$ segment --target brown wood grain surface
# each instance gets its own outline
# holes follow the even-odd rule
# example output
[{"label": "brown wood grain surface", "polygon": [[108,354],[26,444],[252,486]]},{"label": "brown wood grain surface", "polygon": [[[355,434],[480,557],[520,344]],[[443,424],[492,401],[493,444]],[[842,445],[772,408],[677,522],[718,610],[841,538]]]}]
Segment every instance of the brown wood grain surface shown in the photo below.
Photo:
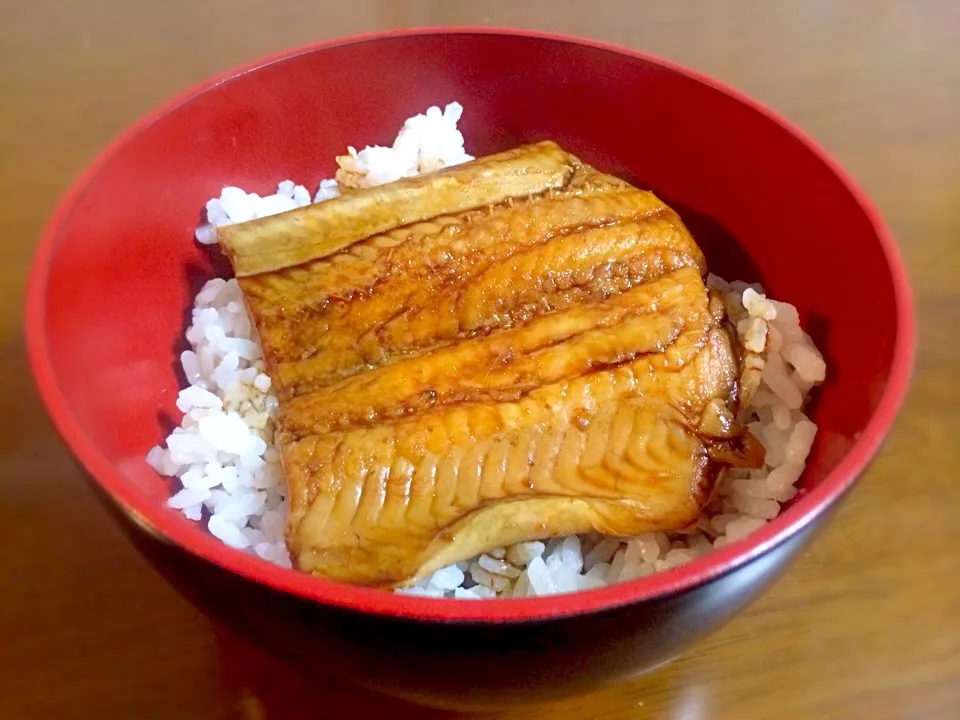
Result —
[{"label": "brown wood grain surface", "polygon": [[318,39],[390,27],[436,24],[514,25],[576,33],[640,48],[683,62],[745,90],[795,120],[844,163],[875,200],[901,243],[916,289],[920,345],[912,391],[885,450],[826,530],[781,581],[748,611],[671,666],[635,681],[548,706],[501,713],[498,718],[870,718],[960,718],[960,278],[960,5],[954,0],[655,1],[331,0],[69,0],[0,2],[0,318],[2,322],[0,448],[0,718],[210,718],[469,717],[421,711],[328,685],[262,653],[203,616],[142,558],[89,488],[47,420],[28,377],[20,326],[25,273],[36,238],[57,197],[100,147],[142,113],[193,82],[255,57]]}]

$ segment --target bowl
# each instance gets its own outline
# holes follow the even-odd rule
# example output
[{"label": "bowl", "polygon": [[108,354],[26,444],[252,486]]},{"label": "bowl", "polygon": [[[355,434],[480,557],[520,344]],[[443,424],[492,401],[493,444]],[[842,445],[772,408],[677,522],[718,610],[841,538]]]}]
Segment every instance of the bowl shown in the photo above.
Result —
[{"label": "bowl", "polygon": [[[489,706],[574,692],[649,670],[677,655],[755,598],[805,545],[878,450],[906,393],[915,335],[906,273],[890,235],[874,208],[843,170],[809,138],[760,104],[706,77],[661,59],[601,43],[520,30],[433,29],[387,33],[332,41],[270,57],[203,83],[142,118],[94,161],[61,201],[43,235],[29,274],[25,323],[30,362],[44,402],[65,441],[104,495],[153,540],[139,538],[151,559],[207,609],[305,664],[396,695],[434,704]],[[467,108],[460,128],[476,156],[549,137],[588,162],[654,191],[680,213],[719,275],[763,283],[773,296],[793,303],[828,361],[829,379],[817,393],[811,416],[821,427],[797,496],[776,520],[744,539],[681,567],[606,588],[550,597],[480,601],[424,599],[345,585],[286,570],[226,546],[164,503],[172,489],[143,459],[176,422],[180,351],[193,296],[205,279],[230,272],[224,259],[199,247],[192,237],[205,201],[227,183],[268,194],[283,177],[314,185],[334,171],[333,157],[349,144],[389,144],[402,119],[453,99]]]}]

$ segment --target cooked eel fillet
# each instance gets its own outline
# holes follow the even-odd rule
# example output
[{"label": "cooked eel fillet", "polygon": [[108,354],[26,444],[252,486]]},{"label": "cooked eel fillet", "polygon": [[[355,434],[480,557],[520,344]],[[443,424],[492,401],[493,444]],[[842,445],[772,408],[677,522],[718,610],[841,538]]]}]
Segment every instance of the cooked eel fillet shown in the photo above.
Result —
[{"label": "cooked eel fillet", "polygon": [[282,421],[286,433],[299,436],[401,417],[439,404],[517,399],[541,386],[580,376],[592,370],[615,366],[644,354],[661,352],[672,345],[684,328],[694,324],[700,334],[709,326],[705,295],[697,289],[698,272],[687,268],[609,298],[535,317],[525,325],[471,338],[355,375],[284,403]]},{"label": "cooked eel fillet", "polygon": [[422,220],[481,207],[563,186],[574,171],[568,157],[554,142],[544,142],[476,160],[455,168],[362,190],[319,204],[310,205],[264,219],[218,228],[218,240],[229,256],[238,277],[272,271],[328,255],[350,245],[357,239]]},{"label": "cooked eel fillet", "polygon": [[[455,561],[524,540],[592,531],[616,535],[683,529],[696,521],[722,467],[762,465],[763,448],[735,419],[739,401],[740,350],[731,339],[722,305],[704,286],[705,259],[677,215],[653,195],[589,168],[551,143],[541,143],[379,188],[383,205],[343,198],[244,225],[226,249],[233,261],[268,270],[250,275],[239,271],[241,287],[257,326],[279,402],[278,437],[291,498],[286,540],[296,566],[309,572],[353,583],[387,587],[403,585]],[[524,184],[531,167],[537,182]]]},{"label": "cooked eel fillet", "polygon": [[[602,297],[668,270],[690,265],[705,269],[703,256],[675,213],[652,195],[584,169],[582,184],[538,197],[517,199],[502,205],[406,227],[362,241],[343,253],[297,267],[239,280],[260,332],[260,338],[280,397],[305,392],[400,352],[410,352],[438,341],[453,342],[470,334],[520,322],[538,313],[593,297]],[[355,339],[350,343],[342,343],[345,332]]]}]

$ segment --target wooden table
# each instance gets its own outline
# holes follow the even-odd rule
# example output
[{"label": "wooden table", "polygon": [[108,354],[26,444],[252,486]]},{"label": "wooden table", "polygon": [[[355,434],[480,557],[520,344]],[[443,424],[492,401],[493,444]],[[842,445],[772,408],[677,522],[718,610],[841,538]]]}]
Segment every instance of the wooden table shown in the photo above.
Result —
[{"label": "wooden table", "polygon": [[0,516],[11,533],[0,545],[0,718],[155,718],[444,717],[328,686],[264,655],[200,614],[142,559],[88,487],[46,418],[29,380],[19,328],[25,272],[35,240],[57,197],[96,150],[143,112],[190,83],[260,55],[322,38],[388,27],[434,24],[488,24],[525,26],[583,34],[640,48],[683,62],[735,85],[785,113],[835,153],[874,198],[900,240],[915,283],[921,344],[912,394],[883,453],[828,529],[776,587],[742,616],[673,665],[645,678],[551,706],[502,714],[501,718],[931,718],[960,718],[960,342],[960,6],[953,0],[847,0],[691,2],[541,1],[292,0],[166,1],[73,0],[69,3],[5,2],[0,28],[0,200],[2,224],[0,380],[6,405],[0,435]]}]

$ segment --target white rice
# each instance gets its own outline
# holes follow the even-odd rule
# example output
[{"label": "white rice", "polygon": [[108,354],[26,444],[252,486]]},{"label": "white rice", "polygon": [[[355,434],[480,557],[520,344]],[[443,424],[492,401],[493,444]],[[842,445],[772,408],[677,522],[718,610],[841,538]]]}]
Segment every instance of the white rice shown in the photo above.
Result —
[{"label": "white rice", "polygon": [[[760,382],[745,416],[749,427],[766,449],[766,465],[760,470],[728,470],[719,481],[717,491],[692,533],[656,533],[633,538],[611,538],[593,534],[522,543],[446,567],[399,593],[468,599],[546,595],[605,586],[680,565],[753,532],[778,515],[782,504],[793,498],[817,429],[801,410],[813,387],[824,380],[827,366],[810,338],[801,328],[795,307],[768,299],[759,286],[727,282],[711,275],[707,283],[723,295],[731,320],[751,357],[749,361]],[[188,385],[179,393],[177,405],[185,416],[162,447],[151,448],[146,461],[162,475],[178,478],[181,487],[167,503],[192,520],[206,522],[209,531],[225,543],[286,567],[291,565],[283,537],[287,511],[286,490],[274,439],[273,417],[277,406],[262,360],[259,343],[236,280],[212,279],[197,295],[187,339],[192,347],[180,357]],[[463,108],[453,102],[442,111],[436,107],[407,120],[391,147],[368,147],[358,152],[352,147],[340,158],[337,179],[322,179],[311,200],[316,203],[339,195],[339,186],[368,187],[471,160],[457,126]],[[207,202],[207,223],[197,228],[196,240],[207,245],[216,242],[215,227],[262,217],[311,203],[306,187],[284,179],[274,195],[262,196],[225,186],[220,196]]]},{"label": "white rice", "polygon": [[264,371],[260,348],[236,280],[211,279],[196,297],[191,324],[186,335],[192,349],[181,354],[181,362],[188,384],[178,395],[177,406],[184,414],[180,424],[166,440],[166,448],[155,447],[147,454],[147,462],[163,475],[177,477],[182,488],[167,502],[193,520],[206,522],[211,533],[230,546],[255,553],[265,559],[289,567],[290,563],[283,537],[287,511],[284,480],[277,451],[273,446],[275,399],[269,394],[270,380]]}]

